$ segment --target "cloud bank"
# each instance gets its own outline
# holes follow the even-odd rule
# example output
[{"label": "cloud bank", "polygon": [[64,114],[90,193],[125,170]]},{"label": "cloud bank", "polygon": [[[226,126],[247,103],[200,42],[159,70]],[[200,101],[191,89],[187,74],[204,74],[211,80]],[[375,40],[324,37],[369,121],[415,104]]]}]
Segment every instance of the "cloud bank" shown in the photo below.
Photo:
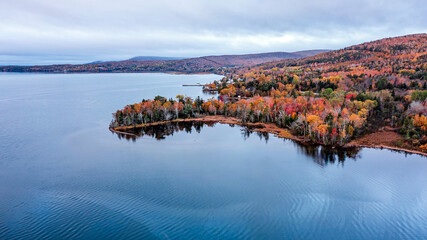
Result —
[{"label": "cloud bank", "polygon": [[338,49],[349,45],[381,38],[423,32],[427,32],[427,8],[425,2],[420,0],[397,1],[393,0],[333,0],[329,1],[287,0],[206,1],[200,0],[158,0],[154,1],[118,0],[2,0],[0,4],[0,65],[13,64],[43,64],[65,62],[73,63],[100,60],[115,60],[124,59],[139,55],[188,57],[208,55],[254,53],[273,51],[294,51],[308,49]]}]

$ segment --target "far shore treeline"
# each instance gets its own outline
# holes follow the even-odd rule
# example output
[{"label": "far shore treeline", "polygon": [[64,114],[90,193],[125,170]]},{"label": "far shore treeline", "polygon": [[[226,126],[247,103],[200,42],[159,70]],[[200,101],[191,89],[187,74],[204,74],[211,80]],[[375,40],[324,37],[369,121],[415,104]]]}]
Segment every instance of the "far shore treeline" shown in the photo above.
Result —
[{"label": "far shore treeline", "polygon": [[159,96],[152,100],[147,100],[129,105],[113,114],[114,117],[110,127],[129,126],[185,118],[198,118],[208,115],[220,115],[238,118],[241,122],[262,123],[273,123],[282,128],[288,128],[295,135],[307,140],[327,145],[343,145],[351,140],[384,127],[395,129],[405,140],[396,144],[404,147],[427,152],[427,33],[393,38],[389,38],[353,46],[340,50],[323,53],[310,57],[294,60],[283,60],[250,67],[230,68],[223,79],[204,86],[204,91],[214,91],[220,93],[221,99],[193,99],[179,95],[174,99],[168,99]]}]

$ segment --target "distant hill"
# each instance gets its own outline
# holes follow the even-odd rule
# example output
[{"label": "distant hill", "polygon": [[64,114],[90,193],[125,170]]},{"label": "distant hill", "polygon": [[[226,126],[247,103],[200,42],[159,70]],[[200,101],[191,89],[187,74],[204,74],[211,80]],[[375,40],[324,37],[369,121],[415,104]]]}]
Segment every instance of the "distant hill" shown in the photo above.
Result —
[{"label": "distant hill", "polygon": [[[415,61],[417,59],[427,59],[427,34],[424,33],[420,34],[414,34],[377,40],[347,47],[342,49],[325,52],[299,59],[285,60],[274,62],[265,63],[261,66],[265,69],[287,66],[322,66],[320,67],[331,65],[337,68],[343,67],[344,66],[349,68],[358,65],[368,64],[375,65],[379,64],[381,62],[382,65],[389,64],[394,70],[404,66],[405,61],[401,60],[411,56],[414,58],[410,61]],[[382,66],[377,69],[382,71],[391,70]],[[393,62],[393,64],[386,62],[388,61]]]},{"label": "distant hill", "polygon": [[221,65],[230,66],[250,66],[259,64],[267,62],[276,61],[286,59],[294,59],[303,58],[308,56],[312,56],[318,53],[322,53],[330,50],[307,50],[309,51],[289,52],[274,52],[253,54],[237,55],[228,55],[212,56],[200,57],[201,59],[205,59],[209,61],[212,61]]},{"label": "distant hill", "polygon": [[0,67],[0,71],[9,72],[98,72],[170,72],[193,73],[222,73],[225,69],[237,67],[247,67],[269,62],[290,59],[299,59],[319,53],[327,52],[329,50],[306,50],[308,51],[290,52],[275,52],[239,55],[230,55],[206,56],[194,58],[180,59],[169,57],[141,56],[122,61],[111,61],[109,62],[99,61],[88,64],[79,64],[75,65],[69,64],[37,66],[12,66]]},{"label": "distant hill", "polygon": [[94,61],[86,64],[95,64],[104,63],[107,61],[103,61],[99,60],[98,61]]},{"label": "distant hill", "polygon": [[299,58],[303,58],[313,56],[319,53],[322,53],[332,51],[330,50],[321,49],[317,50],[306,50],[294,52],[292,53],[295,54],[299,56],[301,57]]},{"label": "distant hill", "polygon": [[136,61],[145,61],[162,60],[177,60],[184,59],[186,58],[178,57],[167,57],[151,56],[138,56],[134,57],[127,60]]}]

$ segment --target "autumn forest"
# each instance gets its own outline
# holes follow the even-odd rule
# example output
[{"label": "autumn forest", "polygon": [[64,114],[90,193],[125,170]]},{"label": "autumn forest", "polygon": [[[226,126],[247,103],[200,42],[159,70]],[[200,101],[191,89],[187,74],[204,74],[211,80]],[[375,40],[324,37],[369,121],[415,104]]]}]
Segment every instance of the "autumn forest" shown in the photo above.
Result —
[{"label": "autumn forest", "polygon": [[419,34],[383,39],[299,59],[289,59],[265,63],[253,66],[235,67],[225,69],[221,80],[205,85],[202,90],[218,93],[219,97],[204,100],[200,98],[193,99],[178,94],[175,99],[169,99],[159,96],[154,99],[128,105],[114,113],[110,128],[115,129],[125,126],[143,126],[153,123],[181,119],[200,118],[211,115],[238,118],[242,125],[249,123],[258,123],[273,124],[279,128],[287,129],[294,136],[307,142],[331,146],[343,146],[366,135],[387,129],[399,135],[399,139],[392,143],[393,146],[427,153],[427,34]]}]

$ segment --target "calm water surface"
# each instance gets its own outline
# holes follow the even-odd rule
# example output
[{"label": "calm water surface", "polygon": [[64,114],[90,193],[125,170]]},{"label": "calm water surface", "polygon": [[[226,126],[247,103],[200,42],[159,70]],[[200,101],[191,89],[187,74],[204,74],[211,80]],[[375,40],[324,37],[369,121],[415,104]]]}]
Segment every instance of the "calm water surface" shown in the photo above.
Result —
[{"label": "calm water surface", "polygon": [[73,239],[104,238],[125,239],[133,238],[158,239],[365,239],[427,239],[427,158],[384,150],[366,149],[351,153],[333,152],[319,148],[307,148],[290,141],[276,138],[271,135],[251,133],[239,127],[219,124],[208,126],[174,126],[164,129],[152,129],[133,139],[115,135],[108,131],[111,113],[127,104],[160,95],[171,97],[181,94],[193,97],[201,95],[205,98],[211,97],[202,93],[199,87],[181,87],[182,84],[207,83],[222,77],[213,75],[123,74],[0,74],[0,239]]}]

